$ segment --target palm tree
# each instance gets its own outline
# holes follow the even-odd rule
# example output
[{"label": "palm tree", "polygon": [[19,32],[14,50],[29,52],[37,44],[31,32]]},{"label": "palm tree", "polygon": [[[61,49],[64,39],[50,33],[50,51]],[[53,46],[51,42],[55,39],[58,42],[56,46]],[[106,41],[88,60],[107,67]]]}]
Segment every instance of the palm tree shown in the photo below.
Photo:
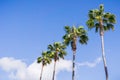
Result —
[{"label": "palm tree", "polygon": [[51,59],[47,51],[43,52],[42,51],[42,56],[37,58],[37,63],[42,63],[42,67],[40,76],[40,80],[42,79],[42,75],[44,66],[51,63]]},{"label": "palm tree", "polygon": [[75,26],[71,27],[69,26],[65,26],[65,29],[66,33],[63,37],[64,41],[64,44],[68,46],[70,43],[71,45],[71,46],[73,53],[73,61],[72,74],[72,80],[75,80],[75,58],[76,52],[77,46],[76,48],[77,40],[78,39],[79,39],[79,43],[83,44],[87,44],[88,38],[87,34],[86,33],[86,32],[82,26],[81,26],[77,28]]},{"label": "palm tree", "polygon": [[48,48],[51,58],[54,59],[54,67],[52,80],[54,80],[55,75],[56,61],[60,59],[58,58],[63,58],[64,59],[65,54],[66,56],[66,51],[65,50],[66,46],[59,42],[54,42],[52,46],[51,44],[47,46],[49,47]]},{"label": "palm tree", "polygon": [[112,24],[116,23],[115,16],[116,15],[107,12],[106,14],[104,11],[104,7],[102,3],[99,7],[99,9],[90,10],[88,14],[89,19],[88,20],[86,23],[89,29],[95,28],[95,31],[98,32],[99,32],[101,39],[102,52],[102,56],[103,60],[105,73],[106,77],[106,80],[108,80],[108,73],[106,61],[104,47],[104,31],[107,31],[111,29],[114,30],[114,25]]}]

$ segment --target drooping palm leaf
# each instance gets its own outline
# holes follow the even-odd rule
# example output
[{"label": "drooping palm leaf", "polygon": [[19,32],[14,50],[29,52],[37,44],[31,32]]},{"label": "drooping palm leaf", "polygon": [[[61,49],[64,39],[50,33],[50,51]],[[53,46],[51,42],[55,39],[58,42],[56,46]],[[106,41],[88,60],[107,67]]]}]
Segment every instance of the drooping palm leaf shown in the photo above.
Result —
[{"label": "drooping palm leaf", "polygon": [[115,26],[110,27],[108,24],[111,24],[112,25],[116,23],[115,16],[116,15],[106,12],[105,14],[104,10],[104,6],[102,3],[99,8],[100,9],[94,9],[89,11],[88,14],[88,18],[89,18],[86,23],[89,29],[96,28],[95,31],[96,32],[98,32],[98,29],[100,32],[99,27],[100,29],[100,25],[98,26],[99,21],[100,22],[103,22],[103,25],[102,23],[104,31],[107,31],[111,29],[114,30],[114,28],[113,27]]}]

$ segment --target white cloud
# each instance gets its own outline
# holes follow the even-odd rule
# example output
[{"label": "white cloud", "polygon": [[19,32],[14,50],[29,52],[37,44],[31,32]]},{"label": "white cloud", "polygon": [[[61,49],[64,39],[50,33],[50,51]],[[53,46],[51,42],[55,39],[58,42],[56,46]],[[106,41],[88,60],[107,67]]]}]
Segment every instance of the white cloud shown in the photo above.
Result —
[{"label": "white cloud", "polygon": [[[5,58],[0,58],[0,67],[5,71],[10,74],[8,75],[11,80],[39,80],[39,76],[41,71],[40,72],[41,68],[41,64],[37,64],[35,60],[32,64],[31,63],[28,67],[26,63],[21,60],[16,59],[7,57],[3,57]],[[69,71],[71,71],[71,66],[72,62],[69,60],[64,60],[60,59],[58,63],[57,61],[56,72],[56,76],[60,71],[64,70]],[[52,79],[53,67],[54,62],[51,63],[51,64],[45,67],[44,66],[43,76],[43,80],[49,80],[51,77]]]},{"label": "white cloud", "polygon": [[[35,60],[32,64],[28,65],[24,62],[21,60],[16,59],[8,57],[2,57],[4,58],[0,58],[0,68],[4,70],[7,74],[8,72],[8,75],[9,79],[14,80],[39,80],[39,76],[41,71],[40,72],[41,68],[41,64],[36,63],[36,62]],[[72,66],[72,61],[70,60],[64,60],[60,59],[58,63],[57,61],[56,70],[56,75],[61,71],[65,70],[66,71],[71,72]],[[52,79],[53,68],[54,62],[53,60],[51,64],[44,67],[43,75],[43,79],[41,80],[48,80]],[[85,66],[92,67],[92,68],[96,66],[97,64],[101,62],[101,58],[100,57],[96,59],[93,63],[87,62],[80,63],[76,63],[76,66],[81,67],[81,66]]]},{"label": "white cloud", "polygon": [[85,66],[93,68],[94,67],[102,61],[102,59],[103,58],[99,57],[95,60],[93,61],[95,62],[88,62],[88,61],[80,63],[76,63],[76,65],[80,66],[78,67]]}]

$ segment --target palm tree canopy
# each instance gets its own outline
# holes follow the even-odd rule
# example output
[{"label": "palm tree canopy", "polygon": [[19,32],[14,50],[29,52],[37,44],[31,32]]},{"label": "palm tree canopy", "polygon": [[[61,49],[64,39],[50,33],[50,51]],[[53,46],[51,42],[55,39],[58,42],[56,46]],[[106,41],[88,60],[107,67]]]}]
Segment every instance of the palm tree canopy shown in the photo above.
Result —
[{"label": "palm tree canopy", "polygon": [[55,42],[52,44],[48,45],[48,49],[50,54],[50,57],[54,59],[59,60],[59,58],[63,58],[64,59],[65,54],[66,56],[66,50],[65,52],[66,46],[65,45],[59,42]]},{"label": "palm tree canopy", "polygon": [[88,15],[89,19],[88,20],[86,23],[89,29],[95,28],[95,30],[97,33],[100,27],[100,24],[98,23],[102,22],[103,30],[106,31],[111,29],[114,30],[114,25],[112,25],[116,23],[115,16],[115,15],[107,12],[106,14],[104,11],[104,6],[102,3],[99,7],[99,9],[94,9],[89,11]]},{"label": "palm tree canopy", "polygon": [[44,51],[46,52],[42,52],[42,56],[37,58],[37,63],[41,63],[41,61],[43,65],[46,65],[51,63],[51,59],[49,54],[48,51]]},{"label": "palm tree canopy", "polygon": [[82,44],[87,44],[88,38],[87,33],[84,29],[83,26],[79,26],[77,29],[75,26],[69,27],[71,26],[65,26],[65,30],[66,34],[63,36],[64,42],[65,45],[69,45],[70,43],[74,41],[74,38],[79,38],[79,42]]}]

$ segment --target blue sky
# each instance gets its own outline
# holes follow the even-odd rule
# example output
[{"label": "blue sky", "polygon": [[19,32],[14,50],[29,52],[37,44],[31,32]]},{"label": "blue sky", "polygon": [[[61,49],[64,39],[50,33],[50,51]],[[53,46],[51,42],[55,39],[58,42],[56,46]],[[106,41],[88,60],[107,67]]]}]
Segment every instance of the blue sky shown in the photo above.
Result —
[{"label": "blue sky", "polygon": [[[50,0],[1,0],[0,3],[0,59],[4,58],[4,57],[17,59],[21,60],[29,66],[30,65],[35,61],[37,57],[41,55],[41,52],[47,49],[47,45],[52,43],[56,41],[62,41],[62,37],[65,33],[64,30],[64,26],[67,25],[80,25],[84,26],[87,31],[88,29],[85,23],[88,19],[87,15],[89,10],[91,9],[95,9],[99,7],[99,4],[104,4],[105,10],[105,12],[110,12],[116,15],[117,24],[115,24],[115,31],[113,31],[105,32],[105,38],[104,36],[105,44],[105,50],[107,61],[108,68],[109,72],[109,80],[119,80],[120,78],[120,73],[119,66],[120,66],[119,59],[120,53],[119,55],[120,49],[120,36],[119,38],[120,30],[119,24],[120,18],[120,13],[119,15],[120,9],[119,0],[98,0],[91,0],[93,1],[87,0]],[[100,38],[98,33],[95,33],[94,28],[92,31],[88,31],[89,38],[88,45],[82,45],[78,44],[77,47],[76,62],[80,63],[89,62],[94,62],[97,58],[101,57],[101,43]],[[83,66],[77,66],[79,67],[76,73],[77,80],[105,80],[104,70],[103,66],[103,62],[101,60],[95,67]],[[70,80],[71,78],[71,72],[64,71],[60,71],[57,75],[57,80]],[[0,65],[0,80],[11,80],[8,75],[9,75],[9,72],[6,72]],[[72,59],[72,52],[70,46],[67,48],[68,54],[66,57],[67,61]]]}]

